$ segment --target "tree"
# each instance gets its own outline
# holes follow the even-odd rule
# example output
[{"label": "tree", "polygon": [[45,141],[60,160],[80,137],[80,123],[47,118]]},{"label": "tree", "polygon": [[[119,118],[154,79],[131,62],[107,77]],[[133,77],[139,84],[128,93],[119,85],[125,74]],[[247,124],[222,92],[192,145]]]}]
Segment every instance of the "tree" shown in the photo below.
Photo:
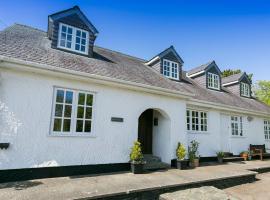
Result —
[{"label": "tree", "polygon": [[234,70],[230,69],[227,69],[222,72],[222,77],[227,77],[232,75],[241,73],[241,70],[239,69]]},{"label": "tree", "polygon": [[270,105],[270,81],[258,81],[255,86],[254,91],[255,96],[261,101],[269,105]]}]

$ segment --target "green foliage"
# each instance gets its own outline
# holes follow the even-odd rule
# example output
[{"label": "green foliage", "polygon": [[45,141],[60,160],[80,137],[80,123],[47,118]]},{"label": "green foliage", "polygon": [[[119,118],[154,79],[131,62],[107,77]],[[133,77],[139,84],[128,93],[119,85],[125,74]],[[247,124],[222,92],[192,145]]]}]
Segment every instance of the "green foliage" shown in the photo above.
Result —
[{"label": "green foliage", "polygon": [[197,141],[193,140],[190,142],[190,146],[188,148],[188,153],[190,161],[192,161],[197,158],[198,158],[198,151],[199,143]]},{"label": "green foliage", "polygon": [[179,142],[178,141],[178,145],[176,151],[176,155],[178,160],[183,160],[185,158],[186,154],[186,150],[184,146],[184,145]]},{"label": "green foliage", "polygon": [[224,152],[220,151],[218,152],[216,152],[217,157],[220,158],[224,158]]},{"label": "green foliage", "polygon": [[254,93],[256,97],[257,98],[261,101],[269,105],[270,105],[270,81],[258,81],[256,84],[254,89]]},{"label": "green foliage", "polygon": [[143,156],[141,147],[141,143],[139,141],[135,141],[133,147],[131,148],[130,159],[132,162],[137,163],[142,163],[143,161]]},{"label": "green foliage", "polygon": [[234,70],[230,69],[227,69],[222,72],[222,77],[227,77],[232,75],[241,73],[241,70],[239,69]]}]

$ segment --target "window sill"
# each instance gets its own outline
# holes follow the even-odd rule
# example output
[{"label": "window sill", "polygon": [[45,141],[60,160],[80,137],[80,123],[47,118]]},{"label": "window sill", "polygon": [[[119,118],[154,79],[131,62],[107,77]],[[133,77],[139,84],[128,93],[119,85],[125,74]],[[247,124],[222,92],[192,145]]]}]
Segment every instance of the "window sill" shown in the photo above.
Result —
[{"label": "window sill", "polygon": [[83,137],[88,138],[96,138],[96,135],[90,134],[66,134],[60,133],[54,134],[56,133],[52,133],[47,135],[49,137],[80,137],[85,138]]},{"label": "window sill", "polygon": [[243,139],[248,137],[244,136],[229,136],[232,138],[241,138],[239,139],[243,138]]},{"label": "window sill", "polygon": [[206,131],[187,131],[188,134],[210,134],[210,132]]}]

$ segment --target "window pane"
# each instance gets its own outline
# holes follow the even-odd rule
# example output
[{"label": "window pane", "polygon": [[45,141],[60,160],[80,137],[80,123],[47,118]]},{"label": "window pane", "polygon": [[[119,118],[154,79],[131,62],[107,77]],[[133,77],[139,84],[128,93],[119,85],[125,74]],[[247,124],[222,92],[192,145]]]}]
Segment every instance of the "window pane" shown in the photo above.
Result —
[{"label": "window pane", "polygon": [[86,117],[84,118],[88,119],[92,119],[92,108],[87,107],[86,110]]},{"label": "window pane", "polygon": [[68,28],[68,33],[71,34],[72,34],[72,28]]},{"label": "window pane", "polygon": [[78,37],[76,37],[76,43],[80,43],[80,38]]},{"label": "window pane", "polygon": [[64,117],[71,117],[72,107],[71,105],[66,105],[65,108]]},{"label": "window pane", "polygon": [[71,48],[71,42],[67,42],[67,46],[65,47],[70,48]]},{"label": "window pane", "polygon": [[82,132],[83,130],[83,120],[77,120],[76,128],[76,132]]},{"label": "window pane", "polygon": [[62,32],[66,32],[67,28],[67,27],[63,25],[62,28]]},{"label": "window pane", "polygon": [[79,37],[81,37],[81,31],[79,30],[77,30],[76,35]]},{"label": "window pane", "polygon": [[72,40],[72,35],[67,35],[67,40],[70,41]]},{"label": "window pane", "polygon": [[78,44],[75,45],[75,50],[79,50],[78,51],[80,50],[80,45]]},{"label": "window pane", "polygon": [[93,95],[89,94],[87,94],[87,103],[86,101],[87,106],[92,106],[93,104]]},{"label": "window pane", "polygon": [[82,38],[86,38],[86,32],[82,32]]},{"label": "window pane", "polygon": [[56,104],[55,109],[55,116],[60,117],[62,117],[63,109],[63,105],[59,104]]},{"label": "window pane", "polygon": [[69,119],[64,119],[63,130],[65,132],[70,132],[70,128],[71,120]]},{"label": "window pane", "polygon": [[53,131],[61,131],[61,124],[62,120],[60,119],[54,119],[54,126]]},{"label": "window pane", "polygon": [[85,128],[84,132],[91,132],[91,121],[85,121]]},{"label": "window pane", "polygon": [[83,93],[79,93],[78,104],[80,105],[84,105],[85,103],[85,94]]},{"label": "window pane", "polygon": [[85,52],[85,46],[81,46],[81,51],[84,52]]},{"label": "window pane", "polygon": [[63,33],[61,35],[61,40],[65,40],[66,39],[66,35],[67,34]]},{"label": "window pane", "polygon": [[57,90],[57,93],[56,96],[57,94],[56,98],[56,102],[63,103],[64,99],[64,90]]},{"label": "window pane", "polygon": [[83,46],[84,45],[86,44],[86,40],[84,39],[83,38],[81,42]]},{"label": "window pane", "polygon": [[69,91],[66,92],[66,97],[65,102],[71,104],[72,104],[73,96],[73,92]]},{"label": "window pane", "polygon": [[84,118],[84,107],[78,106],[77,114],[77,118]]}]

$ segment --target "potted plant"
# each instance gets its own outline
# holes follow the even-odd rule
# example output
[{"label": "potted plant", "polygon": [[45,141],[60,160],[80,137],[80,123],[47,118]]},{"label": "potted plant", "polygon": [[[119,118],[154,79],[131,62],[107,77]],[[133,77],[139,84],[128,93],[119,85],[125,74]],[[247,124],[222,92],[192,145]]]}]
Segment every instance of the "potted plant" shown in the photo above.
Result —
[{"label": "potted plant", "polygon": [[133,147],[132,146],[130,155],[131,167],[131,171],[135,174],[139,174],[143,173],[143,169],[144,165],[145,164],[143,160],[143,156],[141,147],[141,143],[139,141],[135,141]]},{"label": "potted plant", "polygon": [[247,161],[249,153],[247,152],[249,151],[244,151],[240,153],[240,155],[243,159],[244,158],[245,161]]},{"label": "potted plant", "polygon": [[194,140],[190,142],[190,146],[188,147],[189,163],[191,168],[194,168],[199,166],[199,160],[198,151],[199,143],[196,141]]},{"label": "potted plant", "polygon": [[188,162],[189,161],[185,160],[186,153],[186,150],[184,146],[184,145],[179,142],[176,150],[177,164],[177,169],[186,169],[188,166]]},{"label": "potted plant", "polygon": [[248,154],[248,159],[249,161],[253,159],[252,158],[253,151],[249,149]]},{"label": "potted plant", "polygon": [[225,152],[220,151],[216,153],[218,160],[219,163],[223,163],[224,153]]}]

